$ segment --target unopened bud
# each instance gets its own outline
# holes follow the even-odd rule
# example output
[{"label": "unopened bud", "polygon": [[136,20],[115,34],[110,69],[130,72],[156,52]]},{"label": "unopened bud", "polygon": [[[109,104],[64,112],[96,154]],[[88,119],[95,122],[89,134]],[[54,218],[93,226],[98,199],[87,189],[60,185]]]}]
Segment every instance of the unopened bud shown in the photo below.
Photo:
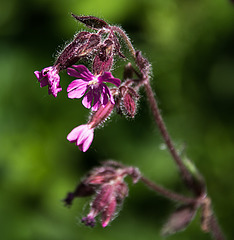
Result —
[{"label": "unopened bud", "polygon": [[113,61],[113,43],[110,39],[106,39],[102,45],[101,44],[100,49],[98,53],[94,59],[93,64],[93,71],[95,75],[102,74],[102,73],[110,71],[111,67],[112,69]]},{"label": "unopened bud", "polygon": [[86,44],[90,37],[91,33],[87,32],[81,32],[77,34],[72,42],[67,45],[59,55],[55,63],[55,65],[59,66],[60,71],[61,70],[65,69],[74,64],[80,59],[80,57],[84,55],[85,54],[81,54],[81,50],[85,44]]},{"label": "unopened bud", "polygon": [[115,105],[110,102],[112,101],[109,101],[105,106],[101,105],[100,106],[98,110],[92,114],[92,115],[88,123],[91,128],[95,128],[102,123],[109,117],[113,110],[114,106]]},{"label": "unopened bud", "polygon": [[143,57],[141,52],[140,51],[136,51],[135,55],[136,57],[136,62],[140,70],[143,75],[143,77],[144,77],[148,76],[150,72],[151,66],[147,59]]},{"label": "unopened bud", "polygon": [[86,44],[81,47],[78,49],[77,53],[79,56],[83,56],[87,55],[94,50],[97,49],[100,42],[100,36],[96,34],[91,34]]},{"label": "unopened bud", "polygon": [[127,86],[123,86],[121,87],[120,88],[121,99],[120,102],[120,108],[123,114],[128,116],[132,118],[134,118],[136,113],[137,107],[137,101],[139,97],[139,96],[136,91],[132,88]]},{"label": "unopened bud", "polygon": [[93,16],[77,16],[73,14],[71,15],[77,20],[84,24],[88,27],[92,29],[95,29],[108,28],[108,24],[103,20]]}]

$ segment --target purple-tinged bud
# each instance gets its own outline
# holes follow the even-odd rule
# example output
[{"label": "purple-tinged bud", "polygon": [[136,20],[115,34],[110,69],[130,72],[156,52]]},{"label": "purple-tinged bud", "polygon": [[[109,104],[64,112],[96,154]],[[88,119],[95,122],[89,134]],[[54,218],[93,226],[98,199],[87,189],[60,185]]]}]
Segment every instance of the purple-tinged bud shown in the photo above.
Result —
[{"label": "purple-tinged bud", "polygon": [[128,117],[134,118],[136,113],[137,107],[137,101],[139,97],[139,96],[136,91],[132,88],[128,86],[124,86],[124,85],[119,88],[120,92],[120,106],[121,112],[125,115],[130,116]]},{"label": "purple-tinged bud", "polygon": [[126,93],[123,98],[123,108],[126,114],[132,118],[134,118],[134,117],[136,113],[136,104],[131,94],[127,93]]},{"label": "purple-tinged bud", "polygon": [[83,56],[87,55],[94,50],[97,50],[101,39],[100,40],[100,36],[96,34],[91,34],[89,39],[86,44],[79,48],[78,53],[78,55]]},{"label": "purple-tinged bud", "polygon": [[109,26],[105,21],[96,17],[92,16],[77,16],[73,14],[71,15],[77,20],[84,24],[88,27],[92,29],[95,29],[108,28]]},{"label": "purple-tinged bud", "polygon": [[172,213],[164,226],[162,230],[162,235],[164,236],[168,236],[183,230],[188,226],[193,219],[196,214],[198,208],[196,205],[192,204],[190,205],[183,205],[179,207]]},{"label": "purple-tinged bud", "polygon": [[115,26],[111,26],[111,29],[112,33],[110,37],[114,44],[114,53],[118,55],[122,58],[126,58],[122,52],[121,51],[121,45],[120,45],[118,37],[114,34],[114,32],[116,29],[120,29],[118,27],[116,28]]},{"label": "purple-tinged bud", "polygon": [[111,67],[112,69],[113,61],[113,53],[114,47],[113,43],[110,39],[106,39],[102,45],[101,44],[100,49],[98,53],[94,59],[93,64],[93,69],[94,75],[102,74],[102,73],[110,71]]},{"label": "purple-tinged bud", "polygon": [[114,104],[110,101],[108,101],[108,102],[105,106],[101,105],[100,106],[97,111],[93,113],[88,123],[91,128],[95,128],[101,124],[109,117],[112,112],[114,108]]},{"label": "purple-tinged bud", "polygon": [[140,51],[136,51],[135,55],[136,57],[136,63],[138,66],[143,76],[144,77],[148,76],[150,72],[151,68],[151,66],[147,59],[143,57],[141,52]]},{"label": "purple-tinged bud", "polygon": [[133,78],[134,70],[131,64],[132,63],[129,63],[125,65],[124,70],[123,76],[125,80],[130,79],[132,79]]},{"label": "purple-tinged bud", "polygon": [[67,45],[59,55],[55,63],[55,65],[59,66],[60,71],[61,70],[66,69],[74,64],[82,57],[84,57],[88,55],[93,51],[98,48],[98,46],[100,42],[100,36],[96,34],[94,34],[87,32],[79,32],[75,37],[72,42]]}]

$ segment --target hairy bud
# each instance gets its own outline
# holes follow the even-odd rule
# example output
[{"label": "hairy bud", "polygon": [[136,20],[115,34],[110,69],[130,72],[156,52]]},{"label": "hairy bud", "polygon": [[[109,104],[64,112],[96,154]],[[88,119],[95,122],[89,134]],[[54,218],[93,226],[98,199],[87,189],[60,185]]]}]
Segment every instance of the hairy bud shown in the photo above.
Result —
[{"label": "hairy bud", "polygon": [[133,88],[126,85],[124,85],[119,88],[120,94],[119,99],[120,97],[119,105],[121,113],[129,117],[134,118],[137,110],[137,100],[139,99],[139,95],[138,94]]},{"label": "hairy bud", "polygon": [[101,44],[100,49],[98,53],[94,59],[93,64],[93,71],[95,75],[102,74],[102,73],[110,70],[112,66],[113,62],[113,51],[114,47],[113,43],[110,39],[106,39],[102,45]]},{"label": "hairy bud", "polygon": [[96,29],[95,30],[103,28],[108,28],[108,24],[103,20],[93,16],[77,16],[73,14],[71,15],[77,20],[84,24],[88,27],[92,29]]},{"label": "hairy bud", "polygon": [[143,57],[141,52],[140,51],[136,51],[135,55],[136,57],[136,62],[143,76],[143,77],[148,76],[150,72],[151,66],[147,59]]}]

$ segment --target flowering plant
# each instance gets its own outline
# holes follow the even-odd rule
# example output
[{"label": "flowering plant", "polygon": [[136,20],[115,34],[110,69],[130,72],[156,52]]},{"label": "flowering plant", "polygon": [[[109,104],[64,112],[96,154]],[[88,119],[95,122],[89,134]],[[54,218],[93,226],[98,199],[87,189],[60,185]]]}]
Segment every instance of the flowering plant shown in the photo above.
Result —
[{"label": "flowering plant", "polygon": [[[94,129],[108,119],[113,111],[128,118],[134,118],[137,112],[137,102],[140,97],[138,93],[141,88],[145,89],[146,94],[154,119],[165,142],[166,146],[179,170],[179,172],[184,184],[192,194],[192,197],[188,197],[169,190],[151,181],[141,174],[140,170],[136,167],[130,166],[126,166],[115,161],[110,161],[102,162],[100,166],[91,170],[83,180],[78,185],[73,192],[69,192],[64,200],[65,206],[70,206],[76,197],[85,197],[95,195],[90,205],[90,211],[81,221],[88,226],[94,227],[96,223],[96,219],[100,214],[102,226],[106,227],[115,216],[119,205],[121,205],[128,194],[128,186],[124,180],[127,176],[131,177],[134,184],[140,181],[156,192],[167,198],[180,204],[178,208],[172,213],[162,231],[163,235],[170,235],[186,228],[200,208],[201,212],[201,230],[211,233],[214,239],[223,240],[224,237],[220,229],[212,209],[212,202],[207,193],[207,187],[203,177],[199,172],[191,161],[185,162],[175,148],[159,110],[158,105],[150,84],[151,66],[147,59],[143,56],[141,52],[135,50],[130,40],[125,33],[120,27],[110,25],[103,20],[92,16],[81,16],[71,15],[76,19],[94,31],[90,32],[82,31],[75,36],[71,43],[67,45],[58,57],[53,66],[45,68],[41,72],[37,71],[34,72],[39,82],[41,87],[48,86],[49,93],[56,97],[61,90],[59,72],[63,70],[67,70],[68,75],[76,78],[67,87],[68,98],[73,99],[78,99],[83,97],[82,104],[91,111],[90,120],[86,123],[74,128],[67,136],[68,141],[75,142],[81,152],[85,152],[89,149],[94,137]],[[121,46],[120,42],[124,42],[133,58],[135,67],[130,63],[126,64],[123,75],[122,81],[112,75],[111,71],[114,65],[114,58],[126,59],[121,50]],[[87,58],[92,60],[92,70],[83,65],[75,65],[81,60],[85,61]],[[111,88],[106,83],[111,84]]]}]

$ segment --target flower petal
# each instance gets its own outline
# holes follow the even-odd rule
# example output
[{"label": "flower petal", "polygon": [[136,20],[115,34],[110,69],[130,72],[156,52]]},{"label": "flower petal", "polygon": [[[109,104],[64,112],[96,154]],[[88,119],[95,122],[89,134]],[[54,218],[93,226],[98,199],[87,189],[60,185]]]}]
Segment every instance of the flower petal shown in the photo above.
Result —
[{"label": "flower petal", "polygon": [[34,72],[37,78],[40,83],[40,87],[43,87],[48,85],[48,93],[54,95],[52,96],[57,97],[58,91],[59,93],[62,89],[60,85],[60,83],[59,70],[55,67],[57,66],[49,66],[51,67],[44,68],[41,72],[37,71]]},{"label": "flower petal", "polygon": [[111,94],[109,88],[104,84],[102,84],[102,90],[101,94],[102,98],[102,105],[105,106],[108,102],[108,94],[111,98]]},{"label": "flower petal", "polygon": [[87,125],[81,125],[75,128],[68,134],[67,139],[68,141],[73,142],[77,141],[77,137],[78,138],[80,134],[86,126]]},{"label": "flower petal", "polygon": [[83,65],[73,65],[72,67],[74,68],[68,68],[67,71],[68,75],[75,77],[84,79],[85,81],[89,81],[93,79],[94,76],[93,75],[88,69],[88,68]]},{"label": "flower petal", "polygon": [[79,145],[79,149],[84,152],[86,152],[89,148],[93,140],[94,134],[94,133],[93,129],[89,129],[88,135],[81,145]]},{"label": "flower petal", "polygon": [[89,109],[91,108],[91,106],[93,98],[93,94],[91,89],[89,89],[89,90],[85,96],[82,101],[82,103],[84,106],[85,107]]},{"label": "flower petal", "polygon": [[95,94],[93,94],[93,102],[92,111],[97,111],[100,105],[100,96],[99,92],[95,92]]},{"label": "flower petal", "polygon": [[74,98],[81,98],[85,93],[87,89],[87,84],[88,86],[87,82],[84,81],[80,79],[76,80],[75,80],[71,83],[69,85],[67,89],[68,95],[68,97],[73,99]]},{"label": "flower petal", "polygon": [[113,84],[117,86],[117,87],[120,86],[121,82],[121,80],[113,77],[111,73],[109,72],[104,72],[104,74],[98,77],[98,80],[101,82],[108,82]]},{"label": "flower petal", "polygon": [[39,81],[40,80],[44,77],[43,76],[42,73],[39,71],[34,71],[34,73]]}]

